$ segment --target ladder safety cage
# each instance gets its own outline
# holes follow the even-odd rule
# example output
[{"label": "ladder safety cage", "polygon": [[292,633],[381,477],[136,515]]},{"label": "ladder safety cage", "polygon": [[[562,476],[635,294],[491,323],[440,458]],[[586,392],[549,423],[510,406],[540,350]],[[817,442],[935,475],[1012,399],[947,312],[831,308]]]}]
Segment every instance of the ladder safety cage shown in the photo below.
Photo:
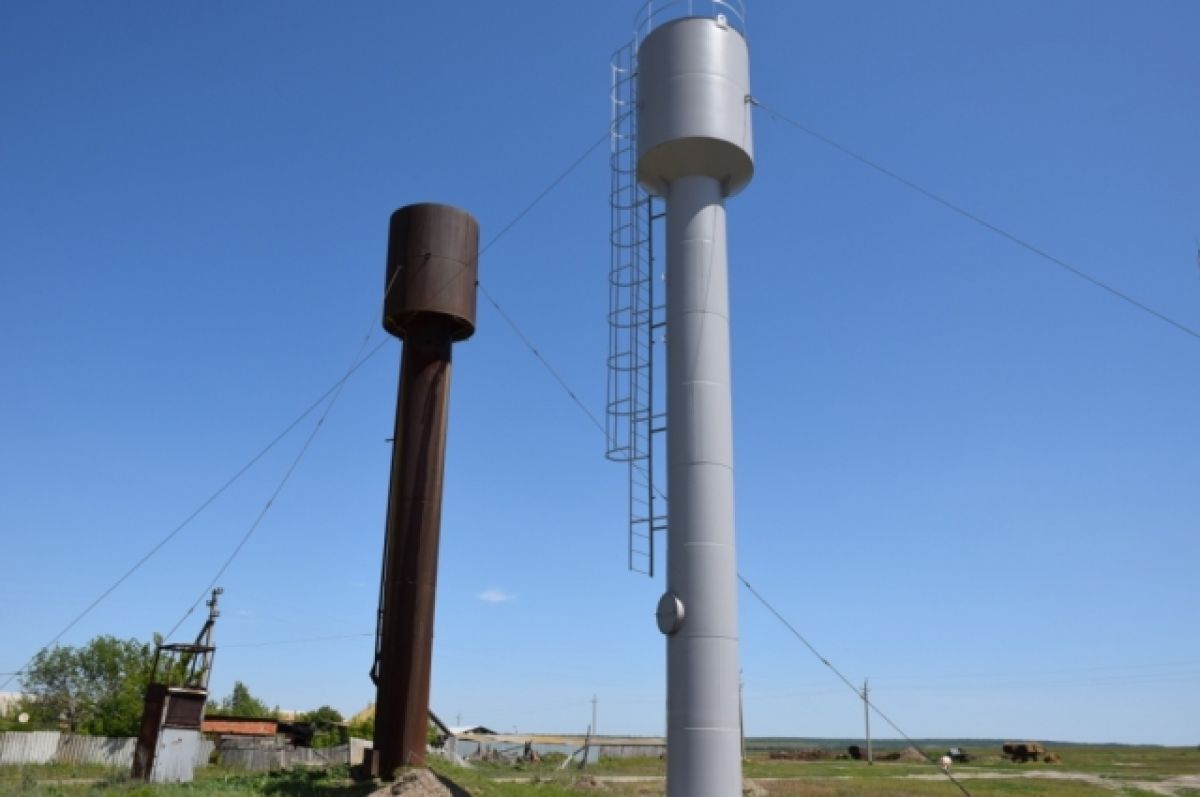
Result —
[{"label": "ladder safety cage", "polygon": [[665,324],[665,306],[655,302],[653,227],[656,217],[652,198],[637,182],[637,149],[636,42],[631,42],[613,53],[611,98],[610,197],[609,345],[606,414],[607,457],[628,466],[628,569],[653,576],[655,534],[666,529],[666,498],[662,473],[665,422],[664,391],[656,388],[654,345]]}]

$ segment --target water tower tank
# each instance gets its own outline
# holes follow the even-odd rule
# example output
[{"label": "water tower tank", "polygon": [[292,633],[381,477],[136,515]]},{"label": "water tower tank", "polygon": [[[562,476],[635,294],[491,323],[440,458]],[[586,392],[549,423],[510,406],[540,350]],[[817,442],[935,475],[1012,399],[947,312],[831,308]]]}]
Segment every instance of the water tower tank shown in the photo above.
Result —
[{"label": "water tower tank", "polygon": [[750,181],[754,171],[751,126],[748,51],[744,37],[721,18],[691,17],[674,20],[653,30],[638,49],[638,179],[649,192],[666,197],[669,183],[682,176],[707,176],[719,180],[727,197],[735,194]]}]

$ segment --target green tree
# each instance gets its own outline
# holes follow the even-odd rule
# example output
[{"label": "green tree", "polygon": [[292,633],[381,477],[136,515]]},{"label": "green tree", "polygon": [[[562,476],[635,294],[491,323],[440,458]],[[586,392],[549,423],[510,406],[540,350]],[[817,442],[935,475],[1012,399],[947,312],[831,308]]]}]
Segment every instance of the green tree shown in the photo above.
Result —
[{"label": "green tree", "polygon": [[220,713],[232,716],[253,718],[258,717],[273,717],[276,713],[269,708],[265,703],[252,695],[246,685],[240,681],[235,681],[232,692],[218,703],[218,709]]},{"label": "green tree", "polygon": [[23,698],[20,710],[30,713],[32,727],[64,726],[69,732],[111,736],[132,736],[137,735],[152,656],[152,647],[135,639],[122,640],[113,636],[98,636],[82,647],[60,646],[38,652],[22,679]]},{"label": "green tree", "polygon": [[314,731],[312,746],[317,748],[333,746],[342,742],[343,732],[341,728],[344,719],[340,712],[326,704],[317,709],[300,715],[298,719],[311,725]]},{"label": "green tree", "polygon": [[364,739],[374,739],[375,721],[375,716],[373,712],[370,715],[356,722],[352,720],[348,726],[349,736]]}]

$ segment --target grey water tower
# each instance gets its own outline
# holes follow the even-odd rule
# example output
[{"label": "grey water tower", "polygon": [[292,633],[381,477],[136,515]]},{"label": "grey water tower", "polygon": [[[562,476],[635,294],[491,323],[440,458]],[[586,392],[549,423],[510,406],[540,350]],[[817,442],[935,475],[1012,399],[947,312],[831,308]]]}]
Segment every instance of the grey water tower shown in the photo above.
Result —
[{"label": "grey water tower", "polygon": [[735,546],[730,344],[725,201],[749,183],[754,171],[751,137],[748,50],[744,36],[724,13],[684,17],[652,26],[637,50],[637,179],[644,189],[666,201],[667,450],[668,514],[666,591],[658,605],[657,624],[667,638],[667,794],[671,797],[733,797],[742,791],[739,702],[739,667]]}]

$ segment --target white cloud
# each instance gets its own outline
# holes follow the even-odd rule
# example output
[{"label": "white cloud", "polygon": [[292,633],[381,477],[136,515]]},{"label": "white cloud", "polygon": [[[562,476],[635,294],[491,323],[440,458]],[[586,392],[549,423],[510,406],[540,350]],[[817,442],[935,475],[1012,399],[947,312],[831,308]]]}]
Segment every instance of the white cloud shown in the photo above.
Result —
[{"label": "white cloud", "polygon": [[515,596],[499,590],[489,589],[478,594],[479,600],[489,603],[500,603],[509,602],[515,600]]}]

